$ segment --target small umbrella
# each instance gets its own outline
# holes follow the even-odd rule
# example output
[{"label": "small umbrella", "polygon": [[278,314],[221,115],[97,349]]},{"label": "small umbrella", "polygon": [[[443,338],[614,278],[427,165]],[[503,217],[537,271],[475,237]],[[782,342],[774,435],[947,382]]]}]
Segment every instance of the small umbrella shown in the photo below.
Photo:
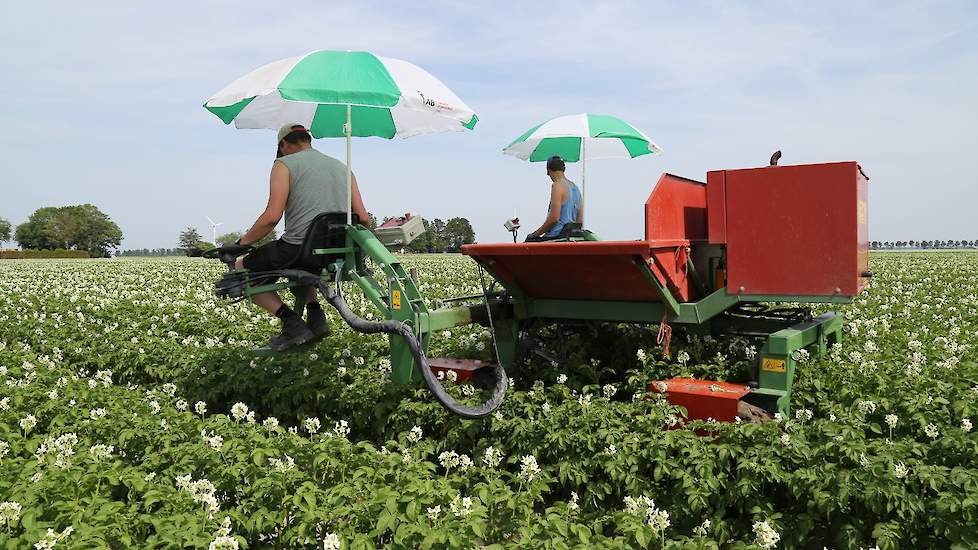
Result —
[{"label": "small umbrella", "polygon": [[351,223],[351,138],[369,136],[406,138],[421,134],[472,129],[479,119],[474,112],[444,84],[424,70],[406,61],[376,56],[367,52],[321,50],[267,64],[241,77],[207,100],[203,106],[227,124],[234,121],[236,128],[278,129],[288,123],[304,124],[314,137],[346,137],[347,143],[348,223]]},{"label": "small umbrella", "polygon": [[590,159],[613,158],[632,158],[651,153],[662,153],[661,149],[642,132],[618,117],[583,113],[558,117],[533,127],[504,148],[503,152],[531,162],[545,161],[556,154],[568,162],[582,161],[582,192],[586,193],[586,161]]}]

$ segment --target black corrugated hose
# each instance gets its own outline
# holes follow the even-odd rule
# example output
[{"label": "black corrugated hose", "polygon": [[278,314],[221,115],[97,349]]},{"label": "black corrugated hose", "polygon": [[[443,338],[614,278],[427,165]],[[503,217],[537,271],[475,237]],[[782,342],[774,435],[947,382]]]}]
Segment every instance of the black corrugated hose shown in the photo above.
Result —
[{"label": "black corrugated hose", "polygon": [[444,408],[450,412],[466,419],[479,419],[491,414],[503,401],[508,384],[507,376],[501,365],[494,365],[492,374],[493,386],[491,397],[481,405],[472,407],[461,404],[445,391],[429,367],[417,338],[409,325],[395,320],[375,321],[368,321],[356,315],[350,308],[338,291],[341,275],[337,272],[337,290],[332,289],[319,277],[309,272],[298,270],[282,270],[277,272],[283,277],[296,281],[303,285],[317,288],[328,302],[351,328],[362,333],[381,333],[396,334],[404,337],[429,390]]}]

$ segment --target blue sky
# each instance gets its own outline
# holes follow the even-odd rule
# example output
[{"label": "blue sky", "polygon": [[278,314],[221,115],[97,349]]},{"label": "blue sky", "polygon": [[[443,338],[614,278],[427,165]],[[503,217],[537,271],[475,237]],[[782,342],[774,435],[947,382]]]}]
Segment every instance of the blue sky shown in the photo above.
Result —
[{"label": "blue sky", "polygon": [[[181,229],[190,225],[209,235],[205,214],[225,223],[220,230],[246,228],[264,207],[274,142],[273,132],[229,128],[200,107],[204,100],[230,81],[267,62],[317,49],[359,49],[412,61],[438,76],[481,116],[475,132],[390,140],[370,138],[354,141],[354,165],[368,209],[381,217],[409,211],[431,218],[468,217],[482,242],[509,238],[501,224],[515,209],[526,224],[539,224],[545,212],[549,183],[542,167],[500,154],[500,149],[530,126],[557,115],[586,112],[618,115],[645,131],[665,150],[664,155],[588,163],[588,226],[607,239],[641,238],[643,202],[662,171],[702,180],[708,170],[762,165],[776,148],[784,152],[782,164],[858,160],[870,176],[871,239],[978,238],[978,160],[978,2],[543,2],[268,3],[172,2],[4,2],[0,7],[4,29],[0,36],[0,165],[0,216],[20,224],[36,207],[93,202],[110,215],[125,231],[124,248],[173,246]],[[315,147],[342,158],[342,141],[318,140]]]}]

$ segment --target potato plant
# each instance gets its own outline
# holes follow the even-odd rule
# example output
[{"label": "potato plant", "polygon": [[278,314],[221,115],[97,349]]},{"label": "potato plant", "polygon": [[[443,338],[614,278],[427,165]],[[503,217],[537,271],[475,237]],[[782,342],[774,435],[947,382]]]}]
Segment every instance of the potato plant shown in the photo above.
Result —
[{"label": "potato plant", "polygon": [[[390,385],[386,338],[354,333],[332,315],[333,335],[310,350],[269,358],[254,358],[250,352],[278,329],[271,318],[250,305],[221,303],[210,291],[223,266],[201,259],[0,261],[0,547],[8,548],[692,548],[978,548],[978,436],[971,427],[978,418],[978,255],[967,253],[885,253],[872,257],[873,286],[849,306],[832,306],[847,316],[845,342],[824,359],[799,356],[791,417],[764,424],[683,423],[681,410],[644,391],[650,380],[679,375],[741,381],[759,342],[675,334],[672,357],[662,357],[653,327],[609,326],[563,339],[568,351],[558,364],[531,364],[518,375],[501,410],[482,421],[463,421],[446,413],[422,388]],[[461,255],[406,256],[421,273],[421,292],[431,301],[480,291],[475,265]],[[493,342],[484,328],[469,325],[434,335],[431,355],[490,359]],[[351,286],[344,293],[361,316],[377,315]]]}]

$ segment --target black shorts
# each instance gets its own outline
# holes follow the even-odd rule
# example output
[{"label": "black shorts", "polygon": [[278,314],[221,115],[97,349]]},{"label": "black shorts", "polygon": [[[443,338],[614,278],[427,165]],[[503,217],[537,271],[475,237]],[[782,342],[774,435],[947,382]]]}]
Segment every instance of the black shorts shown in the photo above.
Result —
[{"label": "black shorts", "polygon": [[[302,268],[293,264],[301,247],[295,244],[288,243],[279,239],[268,243],[259,247],[244,257],[242,261],[245,268],[252,272],[269,271],[287,268]],[[253,283],[260,285],[274,283],[278,277],[259,277],[251,279]]]}]

